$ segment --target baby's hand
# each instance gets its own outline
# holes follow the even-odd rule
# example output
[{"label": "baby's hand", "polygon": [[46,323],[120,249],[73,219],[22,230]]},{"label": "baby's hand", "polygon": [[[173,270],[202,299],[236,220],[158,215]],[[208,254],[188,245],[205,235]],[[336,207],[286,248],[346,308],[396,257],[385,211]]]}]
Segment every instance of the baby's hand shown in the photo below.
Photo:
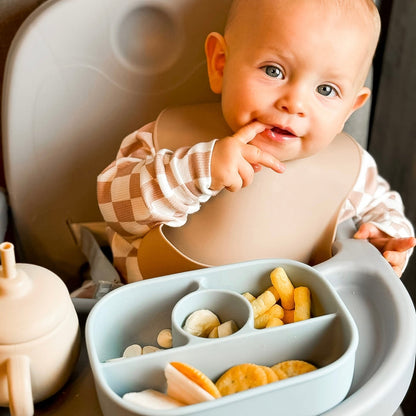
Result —
[{"label": "baby's hand", "polygon": [[392,237],[378,229],[376,226],[370,223],[364,223],[359,228],[359,230],[355,233],[354,238],[361,239],[366,239],[377,248],[392,267],[396,274],[401,277],[406,260],[407,251],[416,245],[416,239],[412,237],[404,238],[396,238]]},{"label": "baby's hand", "polygon": [[233,135],[219,140],[215,144],[212,155],[211,166],[211,176],[212,180],[210,189],[215,190],[220,190],[225,187],[228,190],[233,192],[252,184],[254,173],[260,170],[262,166],[268,167],[279,173],[284,172],[285,167],[280,161],[270,154],[261,150],[256,146],[248,144],[258,134],[265,130],[266,126],[258,122],[252,122],[243,127]]}]

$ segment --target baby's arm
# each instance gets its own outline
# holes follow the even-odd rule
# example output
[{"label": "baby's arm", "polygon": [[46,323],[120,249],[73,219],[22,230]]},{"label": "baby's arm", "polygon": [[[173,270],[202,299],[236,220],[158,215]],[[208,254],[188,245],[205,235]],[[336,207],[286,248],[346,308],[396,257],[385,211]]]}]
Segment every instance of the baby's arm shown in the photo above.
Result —
[{"label": "baby's arm", "polygon": [[344,209],[344,216],[352,216],[359,228],[353,238],[366,239],[377,248],[400,277],[404,269],[415,245],[414,232],[412,225],[409,220],[405,217],[403,204],[400,195],[396,192],[391,190],[389,185],[378,173],[375,161],[367,152],[363,151],[362,166],[359,177]]},{"label": "baby's arm", "polygon": [[173,151],[166,149],[156,151],[153,141],[154,122],[126,137],[122,143],[116,158],[98,177],[97,192],[99,207],[104,219],[111,228],[119,234],[125,236],[142,237],[153,227],[162,223],[172,226],[181,226],[186,222],[187,216],[199,210],[201,204],[224,188],[234,191],[249,184],[255,171],[259,170],[261,165],[269,167],[280,173],[284,170],[283,165],[274,157],[247,143],[266,127],[260,123],[254,122],[245,126],[232,136],[209,142],[198,143],[191,147],[184,147]]},{"label": "baby's arm", "polygon": [[188,214],[198,210],[201,202],[208,200],[215,192],[209,189],[210,181],[209,170],[212,148],[215,142],[199,143],[194,146],[171,151],[166,149],[155,150],[153,142],[153,134],[154,122],[126,137],[123,141],[116,158],[98,177],[97,192],[99,207],[106,223],[119,234],[125,236],[141,237],[147,233],[149,229],[161,223],[173,226],[179,226],[184,224]]}]

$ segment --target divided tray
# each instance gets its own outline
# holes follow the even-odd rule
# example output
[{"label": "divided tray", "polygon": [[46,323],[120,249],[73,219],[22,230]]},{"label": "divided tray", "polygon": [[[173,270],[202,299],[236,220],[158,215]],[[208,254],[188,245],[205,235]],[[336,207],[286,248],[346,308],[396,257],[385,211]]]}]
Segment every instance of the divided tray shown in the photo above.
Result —
[{"label": "divided tray", "polygon": [[[96,303],[89,316],[86,328],[86,341],[100,405],[105,416],[138,415],[154,416],[161,415],[228,415],[232,414],[249,415],[259,411],[265,414],[318,415],[335,406],[345,398],[352,383],[358,339],[358,330],[348,310],[331,284],[314,268],[292,260],[269,259],[246,262],[182,273],[130,284],[115,290]],[[319,368],[315,371],[265,385],[210,401],[168,410],[151,409],[130,403],[122,399],[123,394],[148,389],[166,392],[165,365],[172,361],[182,361],[199,369],[214,381],[229,368],[237,364],[248,363],[271,366],[279,362],[292,359],[309,361]],[[255,329],[253,314],[250,304],[241,294],[247,291],[257,296],[270,286],[270,272],[278,266],[283,267],[295,287],[306,286],[311,290],[312,317],[307,320],[267,329]],[[232,319],[237,323],[238,331],[226,337],[213,339],[196,337],[183,331],[182,326],[187,316],[197,309],[209,309],[218,315],[221,322]],[[124,349],[133,344],[157,346],[156,336],[163,328],[172,328],[174,347],[145,355],[113,361],[108,360],[122,356]]]}]

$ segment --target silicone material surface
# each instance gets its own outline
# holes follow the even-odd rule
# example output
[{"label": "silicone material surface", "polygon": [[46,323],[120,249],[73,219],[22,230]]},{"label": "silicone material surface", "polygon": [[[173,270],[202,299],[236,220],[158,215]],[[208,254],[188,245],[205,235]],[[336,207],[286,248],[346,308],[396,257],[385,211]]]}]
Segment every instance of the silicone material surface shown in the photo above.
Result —
[{"label": "silicone material surface", "polygon": [[[279,411],[293,415],[310,415],[319,414],[338,404],[346,395],[352,380],[356,348],[358,344],[358,332],[350,314],[331,285],[309,266],[290,260],[260,260],[190,272],[131,284],[104,297],[91,312],[86,329],[87,345],[104,415],[119,414],[108,408],[116,406],[121,414],[127,410],[132,414],[159,415],[160,411],[137,407],[120,399],[124,393],[152,388],[164,392],[166,387],[163,369],[171,361],[181,361],[193,365],[215,380],[231,366],[244,363],[253,363],[270,366],[282,361],[293,359],[310,361],[320,369],[310,373],[211,401],[170,411],[170,414],[181,415],[191,412],[200,415],[229,415],[231,409],[239,414],[246,414],[248,408],[258,408],[267,413],[273,411],[279,402]],[[255,330],[253,315],[249,302],[239,294],[248,291],[257,296],[270,286],[270,272],[277,266],[282,266],[295,286],[306,286],[311,290],[313,319],[273,328]],[[209,309],[218,315],[221,322],[234,318],[240,329],[232,335],[217,339],[202,338],[188,334],[181,329],[187,316],[197,309]],[[158,332],[164,328],[172,326],[174,348],[147,355],[107,363],[108,359],[120,357],[129,344],[155,345]]]},{"label": "silicone material surface", "polygon": [[[416,347],[416,315],[411,299],[403,285],[375,248],[365,242],[348,239],[339,234],[339,241],[335,243],[335,257],[313,268],[281,259],[255,261],[168,276],[128,285],[107,295],[95,305],[88,318],[86,329],[86,342],[100,405],[104,415],[157,415],[156,411],[135,407],[122,401],[121,395],[127,391],[153,388],[161,390],[165,389],[163,369],[166,362],[182,360],[201,369],[214,379],[233,363],[249,361],[268,364],[287,358],[310,359],[321,367],[318,371],[277,383],[210,402],[179,409],[168,414],[205,414],[226,415],[233,411],[246,416],[276,405],[276,399],[292,415],[314,415],[322,413],[329,416],[391,416],[399,406],[407,390],[413,373]],[[315,318],[309,320],[267,330],[253,330],[250,316],[238,332],[224,339],[211,340],[182,336],[176,348],[127,360],[105,363],[106,360],[120,356],[126,346],[134,343],[155,344],[158,331],[171,325],[172,311],[177,303],[190,293],[220,288],[241,293],[247,290],[259,291],[267,286],[269,272],[278,265],[284,265],[290,278],[296,283],[307,283],[312,292]],[[359,341],[355,354],[356,340],[355,324],[358,329]],[[307,409],[303,408],[298,397],[308,404]]]}]

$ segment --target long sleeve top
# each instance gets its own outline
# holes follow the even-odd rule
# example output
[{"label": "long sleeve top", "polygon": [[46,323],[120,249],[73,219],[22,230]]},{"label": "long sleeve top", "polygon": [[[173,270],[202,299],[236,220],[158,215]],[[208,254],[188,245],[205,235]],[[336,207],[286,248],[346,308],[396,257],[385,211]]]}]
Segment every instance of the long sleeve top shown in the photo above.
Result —
[{"label": "long sleeve top", "polygon": [[[137,250],[144,235],[153,227],[163,224],[179,228],[186,222],[188,215],[197,212],[202,204],[219,192],[208,189],[211,183],[210,172],[210,163],[215,140],[198,143],[193,146],[180,148],[174,151],[166,149],[156,150],[153,141],[153,132],[155,123],[151,123],[127,136],[122,142],[115,160],[98,175],[97,194],[99,207],[106,223],[114,265],[126,282],[142,280],[137,258]],[[361,148],[362,154],[362,162],[357,180],[340,213],[339,222],[352,218],[357,227],[364,223],[372,223],[391,237],[403,237],[414,236],[413,226],[405,216],[402,200],[399,194],[391,189],[388,183],[379,175],[375,161],[370,154]]]}]

